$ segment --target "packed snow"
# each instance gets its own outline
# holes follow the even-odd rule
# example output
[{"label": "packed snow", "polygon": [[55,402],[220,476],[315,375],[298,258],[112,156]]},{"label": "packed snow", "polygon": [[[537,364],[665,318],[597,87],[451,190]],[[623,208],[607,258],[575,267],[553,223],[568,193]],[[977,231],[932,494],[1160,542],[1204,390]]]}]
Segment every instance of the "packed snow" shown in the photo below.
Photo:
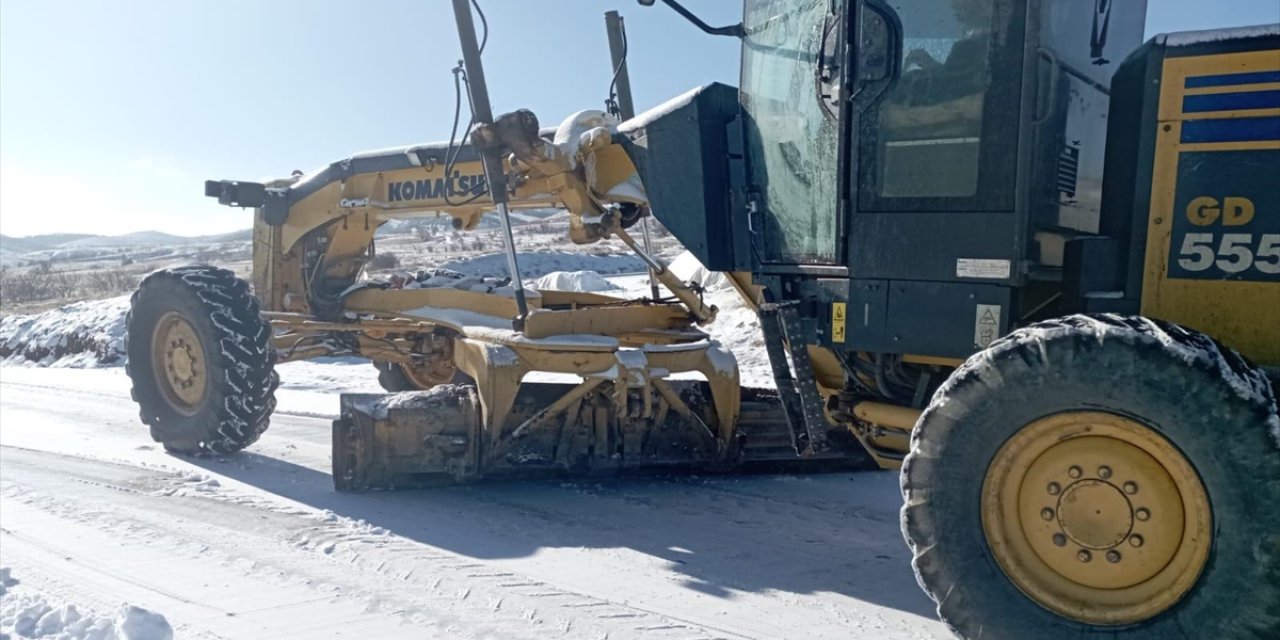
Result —
[{"label": "packed snow", "polygon": [[164,616],[134,605],[121,604],[112,612],[105,615],[86,610],[73,603],[62,602],[26,588],[11,576],[11,569],[3,566],[0,570],[0,628],[0,637],[67,640],[173,640],[174,631]]},{"label": "packed snow", "polygon": [[82,618],[125,622],[138,616],[119,613],[122,603],[163,615],[176,638],[559,638],[666,639],[755,638],[921,640],[949,637],[915,582],[897,527],[897,478],[893,472],[519,481],[367,494],[336,494],[330,477],[331,417],[309,417],[338,407],[331,382],[375,369],[351,359],[282,365],[282,377],[308,380],[283,399],[262,439],[240,454],[208,458],[173,456],[151,441],[129,396],[129,381],[121,367],[74,369],[0,368],[0,564],[13,569],[3,604],[24,611],[36,596],[47,606],[34,620],[72,604]]}]

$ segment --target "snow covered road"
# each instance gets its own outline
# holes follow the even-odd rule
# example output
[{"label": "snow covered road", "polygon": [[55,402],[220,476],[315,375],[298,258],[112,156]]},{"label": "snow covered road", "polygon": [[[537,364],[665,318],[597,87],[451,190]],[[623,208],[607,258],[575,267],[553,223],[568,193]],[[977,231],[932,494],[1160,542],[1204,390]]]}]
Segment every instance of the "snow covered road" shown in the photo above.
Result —
[{"label": "snow covered road", "polygon": [[337,406],[336,391],[309,389],[306,380],[363,390],[373,384],[369,365],[308,363],[282,377],[304,382],[284,389],[279,410],[263,440],[240,455],[202,460],[170,456],[151,441],[137,417],[123,369],[0,368],[0,562],[20,582],[4,598],[27,591],[93,611],[109,612],[126,602],[166,616],[177,638],[841,638],[892,639],[949,637],[914,581],[896,520],[900,501],[895,473],[717,477],[488,484],[394,493],[336,494],[329,479],[329,415]]}]

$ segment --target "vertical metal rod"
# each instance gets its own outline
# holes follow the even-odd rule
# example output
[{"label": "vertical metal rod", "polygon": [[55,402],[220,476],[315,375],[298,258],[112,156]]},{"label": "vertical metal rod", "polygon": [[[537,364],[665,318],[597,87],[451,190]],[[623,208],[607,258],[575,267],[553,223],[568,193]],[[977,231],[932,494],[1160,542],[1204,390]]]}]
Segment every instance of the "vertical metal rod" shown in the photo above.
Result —
[{"label": "vertical metal rod", "polygon": [[[508,208],[507,181],[497,149],[476,148],[480,152],[485,177],[489,187],[489,194],[498,212],[503,233],[505,254],[518,314],[515,322],[517,330],[521,330],[528,313],[528,308],[516,254],[516,250]],[[492,124],[494,120],[488,93],[471,11],[471,0],[452,0],[463,56],[463,61],[467,76],[468,95],[474,121],[478,124]]]},{"label": "vertical metal rod", "polygon": [[[615,9],[604,13],[611,56],[611,70],[614,74],[614,87],[617,93],[617,103],[620,117],[624,120],[632,119],[635,115],[626,60],[627,50],[623,18]],[[646,254],[652,255],[650,233],[647,216],[641,219],[641,225],[643,246]],[[653,268],[649,268],[649,281],[652,298],[656,301],[660,297],[657,278]]]},{"label": "vertical metal rod", "polygon": [[[644,249],[646,254],[652,254],[649,226],[647,216],[641,219],[642,241]],[[650,267],[649,274],[649,279],[652,298],[655,302],[659,300],[660,296],[657,279],[654,270]]]},{"label": "vertical metal rod", "polygon": [[616,74],[616,83],[617,101],[621,117],[624,121],[635,116],[629,80],[629,74],[626,62],[625,27],[622,16],[615,10],[605,12],[605,19],[612,64],[611,71]]}]

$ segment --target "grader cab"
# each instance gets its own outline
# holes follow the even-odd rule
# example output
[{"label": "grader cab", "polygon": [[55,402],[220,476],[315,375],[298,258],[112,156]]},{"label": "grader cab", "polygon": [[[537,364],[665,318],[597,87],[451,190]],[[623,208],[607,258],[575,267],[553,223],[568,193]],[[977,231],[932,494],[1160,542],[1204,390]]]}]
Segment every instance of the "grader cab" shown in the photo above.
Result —
[{"label": "grader cab", "polygon": [[[1265,638],[1280,635],[1280,426],[1274,389],[1280,355],[1280,25],[1142,39],[1146,3],[1069,0],[745,0],[741,24],[712,28],[674,0],[662,0],[703,31],[742,40],[741,87],[706,84],[639,116],[631,112],[623,47],[614,46],[617,112],[583,111],[547,130],[531,112],[491,113],[469,0],[454,0],[473,126],[466,141],[357,154],[312,174],[266,183],[211,181],[206,194],[255,211],[253,287],[219,268],[195,267],[157,272],[141,283],[129,321],[129,367],[144,422],[168,449],[185,453],[222,453],[248,447],[264,430],[274,405],[275,363],[339,353],[375,360],[392,395],[344,395],[334,430],[334,482],[339,490],[403,487],[442,478],[673,468],[727,469],[782,460],[902,469],[903,527],[920,581],[951,628],[968,638]],[[636,299],[525,288],[508,214],[523,206],[564,208],[576,243],[616,237],[649,264],[653,294]],[[474,229],[489,211],[501,220],[509,277],[499,280],[425,274],[405,282],[364,278],[377,227],[391,219],[443,213],[461,230]],[[708,269],[724,272],[760,318],[777,391],[741,389],[733,355],[702,331],[718,312],[646,250],[647,217],[658,218]],[[576,384],[528,381],[533,372],[577,375]],[[612,15],[611,42],[621,43],[621,20]]]}]

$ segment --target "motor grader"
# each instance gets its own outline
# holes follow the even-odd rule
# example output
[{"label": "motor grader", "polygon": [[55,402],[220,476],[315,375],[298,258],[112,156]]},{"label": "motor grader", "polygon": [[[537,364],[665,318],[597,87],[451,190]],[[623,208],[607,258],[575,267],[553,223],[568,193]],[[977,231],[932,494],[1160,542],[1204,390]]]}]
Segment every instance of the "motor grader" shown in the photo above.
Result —
[{"label": "motor grader", "polygon": [[[951,629],[967,638],[1275,638],[1280,634],[1280,430],[1274,387],[1280,356],[1280,26],[1162,35],[1141,43],[1146,4],[1060,0],[745,0],[741,24],[712,28],[674,0],[663,1],[705,32],[742,40],[741,87],[708,84],[632,118],[620,20],[611,18],[617,113],[580,112],[550,131],[526,110],[492,116],[469,1],[453,1],[465,63],[459,67],[475,124],[465,144],[419,145],[357,155],[305,176],[264,183],[211,181],[206,195],[255,210],[253,287],[216,268],[196,267],[157,272],[139,286],[129,320],[129,370],[145,424],[169,450],[226,453],[250,445],[268,424],[277,361],[352,353],[378,362],[388,386],[425,390],[384,395],[344,395],[334,430],[334,482],[339,490],[409,486],[424,478],[681,467],[731,468],[755,460],[834,460],[902,469],[903,528],[920,582]],[[524,288],[507,213],[521,206],[564,207],[575,242],[618,237],[646,261],[665,292],[634,300]],[[397,218],[443,212],[466,231],[494,210],[503,224],[508,280],[452,282],[430,273],[407,282],[363,278],[378,225]],[[630,235],[653,215],[710,269],[725,272],[760,318],[777,387],[776,396],[739,388],[733,357],[700,330],[717,313]],[[577,375],[577,385],[524,381],[530,371]]]}]

